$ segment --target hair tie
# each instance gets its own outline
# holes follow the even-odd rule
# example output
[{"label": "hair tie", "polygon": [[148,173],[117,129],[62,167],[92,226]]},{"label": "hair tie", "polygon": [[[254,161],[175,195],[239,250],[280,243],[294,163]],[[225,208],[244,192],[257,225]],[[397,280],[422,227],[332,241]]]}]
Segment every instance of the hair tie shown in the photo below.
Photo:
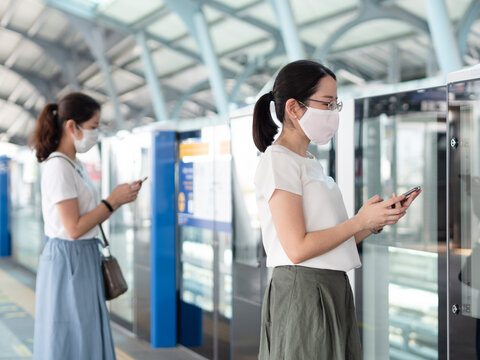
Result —
[{"label": "hair tie", "polygon": [[271,99],[273,100],[274,98],[273,90],[272,92],[271,90],[268,94]]}]

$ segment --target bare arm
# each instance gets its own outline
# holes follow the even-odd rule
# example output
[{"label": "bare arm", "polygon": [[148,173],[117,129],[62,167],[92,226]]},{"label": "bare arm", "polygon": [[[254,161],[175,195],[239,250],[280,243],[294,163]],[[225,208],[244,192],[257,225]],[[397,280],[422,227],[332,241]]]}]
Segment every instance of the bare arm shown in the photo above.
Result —
[{"label": "bare arm", "polygon": [[57,208],[59,212],[60,218],[68,234],[75,240],[90,230],[110,217],[110,212],[103,203],[99,204],[95,209],[82,216],[79,215],[78,198],[73,198],[57,203]]},{"label": "bare arm", "polygon": [[[103,203],[99,204],[96,208],[81,216],[79,215],[78,198],[67,199],[56,204],[62,223],[70,237],[75,240],[77,239],[110,217],[111,213]],[[132,184],[124,184],[117,186],[107,200],[115,210],[124,204],[135,200],[141,187],[141,182],[136,182]]]},{"label": "bare arm", "polygon": [[269,202],[269,206],[279,239],[287,255],[295,265],[309,259],[323,254],[333,249],[357,234],[363,235],[371,227],[380,227],[390,224],[394,224],[404,213],[403,208],[393,210],[391,206],[403,200],[402,196],[390,199],[386,201],[380,201],[378,196],[368,200],[357,215],[334,227],[312,232],[306,232],[302,201],[302,197],[289,192],[276,189]]},{"label": "bare arm", "polygon": [[372,234],[370,230],[363,230],[355,234],[355,240],[357,244],[364,240]]}]

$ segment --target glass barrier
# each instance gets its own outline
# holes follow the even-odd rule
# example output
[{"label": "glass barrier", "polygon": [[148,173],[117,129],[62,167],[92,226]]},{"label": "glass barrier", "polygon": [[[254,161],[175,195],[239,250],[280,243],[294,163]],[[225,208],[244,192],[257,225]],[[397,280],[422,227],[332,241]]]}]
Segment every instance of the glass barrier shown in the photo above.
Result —
[{"label": "glass barrier", "polygon": [[415,186],[422,186],[423,192],[415,201],[405,217],[395,226],[387,226],[380,235],[371,235],[359,246],[363,265],[356,273],[356,301],[365,359],[381,358],[398,359],[441,359],[446,352],[445,338],[446,318],[441,310],[446,298],[445,289],[445,275],[446,209],[446,147],[446,114],[445,87],[355,100],[355,157],[356,207],[357,211],[366,200],[377,194],[386,199],[394,193],[401,194]]},{"label": "glass barrier", "polygon": [[11,226],[12,256],[15,261],[32,271],[36,272],[38,265],[39,257],[45,242],[44,228],[42,215],[40,186],[41,188],[40,171],[40,167],[33,152],[29,149],[25,147],[19,147],[17,151],[11,155],[10,167],[11,173],[10,200],[11,212],[10,216]]},{"label": "glass barrier", "polygon": [[180,259],[180,343],[210,359],[217,358],[229,358],[230,350],[230,323],[232,315],[232,227],[230,130],[228,125],[207,125],[203,124],[201,129],[179,132],[178,188],[177,199],[178,231],[181,250]]},{"label": "glass barrier", "polygon": [[448,95],[449,155],[449,247],[448,261],[449,277],[449,359],[454,360],[480,358],[480,149],[479,145],[480,137],[480,79],[475,79],[449,84]]},{"label": "glass barrier", "polygon": [[[135,293],[135,288],[141,285],[135,282],[140,281],[144,284],[149,284],[149,278],[148,271],[141,271],[144,267],[149,269],[150,259],[148,250],[150,245],[150,183],[148,179],[143,184],[136,201],[121,207],[111,216],[105,229],[111,245],[111,252],[117,258],[129,288],[127,292],[110,303],[110,310],[114,318],[134,331]],[[129,183],[147,176],[151,179],[151,164],[150,152],[152,140],[150,131],[136,134],[131,134],[109,138],[102,141],[103,181],[103,197],[108,196],[118,184]],[[135,271],[140,271],[146,276],[135,276]],[[148,296],[143,300],[147,301]]]}]

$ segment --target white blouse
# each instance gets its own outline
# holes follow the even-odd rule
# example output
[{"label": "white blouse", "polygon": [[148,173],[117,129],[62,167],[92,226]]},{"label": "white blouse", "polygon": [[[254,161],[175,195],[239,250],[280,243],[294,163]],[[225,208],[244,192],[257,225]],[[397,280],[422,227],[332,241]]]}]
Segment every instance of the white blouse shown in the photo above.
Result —
[{"label": "white blouse", "polygon": [[[63,153],[54,152],[50,155],[50,159],[42,163],[41,170],[41,182],[42,208],[44,223],[45,235],[51,238],[57,238],[69,240],[73,240],[68,234],[60,218],[56,204],[62,201],[69,199],[77,198],[78,202],[80,217],[94,209],[98,204],[98,197],[93,183],[84,165],[78,159],[74,162],[70,159],[70,164]],[[78,239],[90,239],[98,236],[98,228],[95,227],[83,235]],[[53,156],[60,156],[65,158],[58,158]],[[75,164],[75,169],[71,164]]]},{"label": "white blouse", "polygon": [[[342,195],[338,186],[332,178],[325,175],[323,168],[314,157],[310,158],[303,157],[280,145],[270,145],[262,155],[255,175],[256,195],[263,238],[263,243],[267,256],[267,267],[273,267],[287,265],[294,265],[285,252],[278,238],[268,203],[275,189],[287,191],[302,196],[305,223],[307,233],[337,226],[348,219]],[[297,265],[315,268],[348,271],[361,265],[354,237],[352,237],[335,248],[321,255],[305,261]]]}]

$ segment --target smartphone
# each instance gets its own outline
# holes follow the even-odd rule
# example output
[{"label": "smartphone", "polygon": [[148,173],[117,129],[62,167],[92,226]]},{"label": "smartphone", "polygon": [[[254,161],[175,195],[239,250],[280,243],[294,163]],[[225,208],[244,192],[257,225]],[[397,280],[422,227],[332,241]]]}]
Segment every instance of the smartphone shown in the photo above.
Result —
[{"label": "smartphone", "polygon": [[406,192],[401,195],[404,195],[407,200],[409,196],[414,192],[421,190],[421,186],[418,186],[414,187]]}]

